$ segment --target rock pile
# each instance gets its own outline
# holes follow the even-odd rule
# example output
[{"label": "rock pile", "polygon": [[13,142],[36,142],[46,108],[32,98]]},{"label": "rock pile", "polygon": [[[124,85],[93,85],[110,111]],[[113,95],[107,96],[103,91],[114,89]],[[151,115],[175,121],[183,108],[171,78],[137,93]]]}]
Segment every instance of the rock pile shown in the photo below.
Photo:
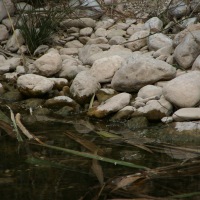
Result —
[{"label": "rock pile", "polygon": [[[61,108],[65,106],[69,107],[76,112],[79,105],[83,105],[88,111],[88,115],[92,117],[102,118],[106,116],[112,116],[112,119],[118,120],[138,116],[144,116],[149,120],[162,120],[163,122],[195,120],[200,120],[200,24],[188,22],[187,26],[182,31],[175,34],[169,34],[164,30],[163,23],[158,17],[154,17],[143,23],[137,23],[137,19],[128,19],[123,22],[117,22],[112,19],[106,18],[99,21],[89,18],[82,18],[79,20],[65,20],[60,23],[63,30],[67,30],[67,34],[58,40],[57,37],[51,39],[58,44],[54,48],[40,47],[38,51],[43,55],[34,61],[30,63],[25,67],[19,58],[8,58],[0,54],[0,73],[9,80],[14,80],[20,93],[25,96],[30,98],[37,97],[44,97],[48,99],[42,104],[46,107]],[[14,34],[9,37],[9,27],[6,23],[6,13],[0,12],[0,41],[7,51],[16,52],[25,44],[20,32],[17,28]],[[170,9],[170,14],[178,18],[188,11],[181,3],[180,5]],[[87,105],[92,102],[94,96],[93,106],[88,107]],[[16,37],[18,37],[18,42],[15,41]]]}]

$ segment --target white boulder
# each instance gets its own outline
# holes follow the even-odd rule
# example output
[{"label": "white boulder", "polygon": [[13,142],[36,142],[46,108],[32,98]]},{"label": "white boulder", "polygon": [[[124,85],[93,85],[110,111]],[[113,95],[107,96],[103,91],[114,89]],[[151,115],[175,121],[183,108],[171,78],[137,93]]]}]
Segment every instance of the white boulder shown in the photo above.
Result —
[{"label": "white boulder", "polygon": [[163,87],[163,94],[168,101],[170,102],[174,105],[181,108],[192,107],[199,103],[200,99],[200,72],[198,71],[194,71],[181,75],[170,81]]},{"label": "white boulder", "polygon": [[23,94],[27,96],[32,97],[40,96],[44,94],[50,92],[54,85],[54,82],[45,77],[39,75],[31,74],[25,74],[27,75],[23,75],[18,78],[17,83],[18,90]]},{"label": "white boulder", "polygon": [[42,56],[33,63],[33,65],[35,69],[35,73],[43,76],[47,76],[48,77],[53,75],[60,71],[62,66],[62,59],[60,55],[60,54],[55,51],[50,51]]},{"label": "white boulder", "polygon": [[176,73],[176,69],[170,65],[163,61],[154,59],[152,57],[135,54],[134,56],[128,58],[123,64],[121,68],[117,71],[113,77],[111,84],[114,90],[121,91],[132,92],[137,91],[141,88],[147,85],[156,83],[157,81],[166,80],[170,80],[175,77]]},{"label": "white boulder", "polygon": [[172,118],[173,116],[174,121],[187,121],[200,120],[200,108],[183,108],[178,110],[173,114]]}]

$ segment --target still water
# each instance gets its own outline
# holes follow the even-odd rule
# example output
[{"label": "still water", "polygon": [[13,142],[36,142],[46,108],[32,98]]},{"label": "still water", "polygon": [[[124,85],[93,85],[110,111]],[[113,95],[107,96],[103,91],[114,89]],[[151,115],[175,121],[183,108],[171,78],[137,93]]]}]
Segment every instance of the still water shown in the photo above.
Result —
[{"label": "still water", "polygon": [[[0,200],[59,200],[104,199],[129,199],[143,196],[143,199],[150,199],[150,196],[155,198],[166,199],[173,199],[172,196],[183,194],[194,194],[187,197],[182,196],[176,199],[200,199],[200,165],[182,169],[177,168],[182,176],[178,177],[174,171],[166,169],[165,174],[157,175],[146,183],[140,187],[125,190],[114,193],[108,187],[97,197],[101,188],[97,178],[91,168],[93,160],[46,148],[25,142],[21,144],[14,139],[10,138],[3,130],[0,137]],[[189,136],[185,139],[186,136],[168,135],[170,132],[168,127],[162,127],[158,125],[143,129],[133,131],[127,128],[126,124],[122,123],[116,123],[105,121],[92,121],[87,118],[79,118],[71,116],[69,119],[61,120],[48,120],[34,121],[26,119],[26,127],[41,140],[48,144],[83,152],[87,152],[86,148],[64,134],[70,132],[97,145],[107,153],[103,156],[114,159],[126,161],[153,169],[159,167],[168,166],[174,164],[182,164],[186,163],[190,160],[199,161],[198,153],[178,152],[175,150],[167,148],[163,151],[150,152],[139,147],[146,142],[152,144],[163,142],[167,142],[167,144],[178,145],[184,147],[193,145],[193,148],[198,149],[200,143],[197,139],[197,135],[193,136]],[[108,185],[118,180],[117,177],[138,173],[145,173],[140,169],[136,169],[104,162],[98,162],[102,168],[105,183]],[[107,137],[97,134],[99,130],[125,137],[127,142],[118,139],[114,140],[107,136]],[[169,173],[168,177],[166,173]]]}]

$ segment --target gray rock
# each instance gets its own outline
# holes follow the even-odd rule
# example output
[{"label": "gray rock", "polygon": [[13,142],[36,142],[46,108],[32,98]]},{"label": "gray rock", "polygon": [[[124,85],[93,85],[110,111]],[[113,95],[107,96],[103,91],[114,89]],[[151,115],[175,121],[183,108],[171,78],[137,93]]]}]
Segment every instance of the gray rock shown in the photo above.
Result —
[{"label": "gray rock", "polygon": [[10,69],[13,70],[15,70],[17,66],[21,64],[22,62],[20,57],[13,57],[7,60],[6,61],[5,63],[10,65]]},{"label": "gray rock", "polygon": [[192,0],[190,3],[191,8],[192,12],[198,13],[199,11],[200,13],[200,7],[199,0]]},{"label": "gray rock", "polygon": [[160,97],[162,94],[162,88],[157,86],[151,85],[147,85],[143,87],[139,90],[139,91],[137,95],[139,97],[140,97],[144,99],[155,96]]},{"label": "gray rock", "polygon": [[33,55],[36,56],[42,55],[46,53],[49,49],[49,46],[47,45],[41,45],[34,51]]},{"label": "gray rock", "polygon": [[7,26],[5,26],[1,24],[0,25],[0,41],[4,41],[8,39],[9,35],[9,33],[6,27]]},{"label": "gray rock", "polygon": [[16,73],[21,75],[26,73],[26,70],[24,66],[19,65],[19,66],[16,67]]},{"label": "gray rock", "polygon": [[98,37],[106,37],[107,35],[107,30],[104,28],[98,28],[97,30],[96,28],[95,35]]},{"label": "gray rock", "polygon": [[65,28],[63,29],[68,29],[69,27],[73,27],[82,28],[89,27],[94,28],[96,25],[96,21],[94,19],[88,18],[82,18],[78,19],[67,19],[63,21],[59,24],[61,24],[61,27]]},{"label": "gray rock", "polygon": [[192,70],[200,70],[200,55],[199,55],[194,62],[192,66]]},{"label": "gray rock", "polygon": [[43,95],[48,92],[50,92],[53,87],[54,83],[54,82],[45,77],[39,75],[31,74],[25,74],[27,75],[23,75],[18,78],[17,83],[18,90],[23,94],[30,97],[34,97]]},{"label": "gray rock", "polygon": [[104,44],[108,43],[108,40],[104,37],[100,37],[96,38],[92,39],[92,38],[88,40],[86,44],[88,45],[95,44]]},{"label": "gray rock", "polygon": [[168,9],[168,13],[172,16],[178,18],[180,18],[187,15],[188,13],[189,15],[190,9],[189,5],[186,4],[183,0],[179,0],[179,1],[175,3],[170,5]]},{"label": "gray rock", "polygon": [[[12,52],[16,52],[19,48],[19,47],[25,43],[25,41],[22,35],[23,34],[21,34],[19,29],[16,29],[15,32],[8,41],[6,45],[6,49]],[[16,40],[17,37],[17,42]]]},{"label": "gray rock", "polygon": [[100,52],[102,52],[102,49],[100,48],[96,45],[85,45],[84,47],[79,49],[79,53],[78,54],[79,58],[82,62],[84,64],[89,64],[88,60],[91,56]]},{"label": "gray rock", "polygon": [[144,115],[149,120],[161,120],[163,117],[168,116],[172,113],[173,107],[171,103],[167,101],[163,96],[160,100],[151,100],[147,102],[147,104],[143,107],[141,107],[136,111]]},{"label": "gray rock", "polygon": [[120,36],[116,36],[112,37],[109,41],[110,46],[111,45],[115,45],[122,44],[127,41],[126,40],[124,37]]},{"label": "gray rock", "polygon": [[77,48],[61,48],[60,50],[60,54],[63,55],[78,55],[78,53],[79,49]]},{"label": "gray rock", "polygon": [[69,84],[68,80],[65,78],[50,78],[48,79],[54,82],[54,87],[55,89],[62,90],[62,89],[64,86],[68,86]]},{"label": "gray rock", "polygon": [[108,51],[104,51],[98,52],[90,56],[88,56],[87,61],[85,64],[87,64],[92,65],[95,61],[99,59],[108,57],[112,56],[117,55],[125,59],[132,55],[133,54],[131,50],[123,47],[124,46],[117,45],[113,45]]},{"label": "gray rock", "polygon": [[149,35],[148,42],[147,40],[149,50],[153,50],[156,51],[161,48],[168,46],[173,46],[173,41],[167,36],[161,33],[157,33],[155,34],[154,34],[150,36]]},{"label": "gray rock", "polygon": [[129,39],[127,44],[125,44],[125,46],[133,51],[136,51],[147,45],[147,39],[149,35],[150,34],[148,30],[143,30],[139,31],[133,34]]},{"label": "gray rock", "polygon": [[111,84],[114,89],[118,91],[134,92],[147,85],[156,83],[158,81],[165,80],[169,80],[175,77],[176,71],[176,69],[170,65],[163,61],[158,60],[154,59],[151,57],[143,56],[136,54],[134,56],[130,57],[124,62],[122,66],[115,74],[112,80]]},{"label": "gray rock", "polygon": [[13,4],[11,0],[2,0],[4,1],[0,1],[0,21],[1,23],[2,19],[6,18],[8,16],[7,12],[7,10],[10,15],[11,16],[14,14],[15,10],[14,4]]},{"label": "gray rock", "polygon": [[114,24],[114,20],[112,19],[107,19],[109,20],[100,21],[96,23],[95,31],[96,30],[99,28],[102,28],[107,29],[113,25]]},{"label": "gray rock", "polygon": [[126,35],[126,31],[118,29],[117,30],[113,29],[111,29],[107,31],[107,38],[111,39],[112,37],[117,36],[125,36]]},{"label": "gray rock", "polygon": [[77,74],[77,75],[74,79],[70,88],[70,92],[75,99],[78,103],[83,104],[89,101],[92,95],[101,87],[97,80],[92,76],[90,74],[88,71],[81,71],[81,72]]},{"label": "gray rock", "polygon": [[176,34],[173,40],[173,46],[176,47],[180,44],[188,33],[195,31],[200,30],[200,23],[196,24],[192,24],[187,27],[187,28],[180,32]]},{"label": "gray rock", "polygon": [[132,35],[137,32],[142,30],[146,30],[145,26],[143,25],[145,24],[138,23],[137,25],[133,24],[128,28],[126,32],[127,32],[128,35]]},{"label": "gray rock", "polygon": [[150,29],[150,32],[154,33],[156,32],[160,32],[162,30],[163,26],[163,22],[157,17],[153,17],[151,18],[145,22],[145,28]]},{"label": "gray rock", "polygon": [[33,63],[33,66],[35,69],[34,73],[41,75],[46,76],[48,77],[53,75],[57,73],[61,70],[62,64],[62,60],[60,55],[55,51],[50,51],[42,56]]},{"label": "gray rock", "polygon": [[69,97],[65,96],[58,96],[47,100],[46,101],[43,105],[44,107],[57,109],[61,108],[65,106],[76,107],[77,105],[77,104],[74,100]]},{"label": "gray rock", "polygon": [[124,119],[129,119],[131,116],[133,112],[134,114],[135,108],[132,106],[125,106],[125,107],[118,111],[111,119],[111,121],[116,121]]},{"label": "gray rock", "polygon": [[153,57],[156,58],[163,55],[168,57],[169,56],[174,52],[172,51],[174,51],[172,46],[166,46],[164,47],[159,49],[155,52],[153,53]]},{"label": "gray rock", "polygon": [[177,110],[173,115],[173,117],[172,115],[174,121],[185,121],[200,120],[200,108],[184,108]]},{"label": "gray rock", "polygon": [[8,18],[3,19],[1,23],[6,26],[9,31],[12,29],[12,25],[14,25],[15,28],[17,22],[17,18],[15,17],[11,17],[10,19]]},{"label": "gray rock", "polygon": [[129,104],[131,97],[131,95],[127,93],[121,93],[114,96],[107,100],[97,107],[90,108],[88,112],[89,117],[90,116],[94,116],[98,118],[102,118],[112,113],[116,112],[120,110]]},{"label": "gray rock", "polygon": [[127,29],[129,26],[129,24],[120,22],[116,24],[111,28],[118,30],[117,29],[123,30],[127,30]]},{"label": "gray rock", "polygon": [[83,45],[80,41],[76,40],[72,40],[74,41],[67,42],[65,45],[65,47],[70,48],[82,48],[83,46]]},{"label": "gray rock", "polygon": [[196,31],[193,31],[187,34],[187,35],[183,40],[176,48],[174,52],[174,57],[178,64],[185,69],[187,69],[191,67],[193,63],[200,53],[200,47],[199,43],[200,39],[200,30]]},{"label": "gray rock", "polygon": [[86,68],[86,67],[82,65],[81,61],[77,60],[79,59],[75,59],[69,58],[71,59],[65,59],[62,64],[62,67],[59,73],[59,77],[61,77],[66,78],[70,80],[74,78],[75,78],[75,77],[79,72],[88,70],[88,68]]},{"label": "gray rock", "polygon": [[80,36],[90,36],[92,34],[93,30],[91,27],[87,27],[80,30]]},{"label": "gray rock", "polygon": [[185,74],[179,76],[172,80],[168,82],[168,84],[164,86],[163,90],[163,94],[167,100],[173,104],[174,105],[181,108],[192,107],[199,103],[200,99],[200,72],[198,71],[192,71],[194,72],[189,72]]},{"label": "gray rock", "polygon": [[94,62],[90,70],[90,74],[95,77],[98,82],[102,83],[109,82],[111,81],[113,76],[115,73],[121,66],[124,59],[119,56],[109,56],[111,57],[103,58],[99,59]]},{"label": "gray rock", "polygon": [[114,96],[119,93],[114,90],[110,88],[102,88],[100,89],[96,92],[96,96],[98,101],[99,102],[101,103]]}]

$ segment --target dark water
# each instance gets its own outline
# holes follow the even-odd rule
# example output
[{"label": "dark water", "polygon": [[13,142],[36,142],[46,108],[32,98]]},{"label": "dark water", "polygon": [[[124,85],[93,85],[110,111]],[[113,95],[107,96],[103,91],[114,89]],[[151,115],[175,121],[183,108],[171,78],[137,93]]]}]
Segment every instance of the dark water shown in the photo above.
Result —
[{"label": "dark water", "polygon": [[[0,140],[0,200],[70,200],[87,199],[93,199],[98,193],[99,183],[91,168],[92,160],[68,154],[61,151],[57,151],[31,144],[26,142],[22,144],[11,138],[6,134],[2,130]],[[58,122],[40,122],[28,123],[29,119],[26,124],[29,130],[42,140],[48,144],[84,152],[86,149],[78,143],[67,137],[64,133],[69,131],[80,136],[90,141],[99,146],[107,152],[105,157],[122,160],[151,168],[166,166],[177,163],[183,163],[188,161],[185,159],[175,158],[169,154],[157,153],[150,153],[146,151],[129,144],[124,143],[120,141],[113,141],[107,138],[104,138],[96,134],[96,130],[103,130],[118,134],[135,136],[140,135],[139,139],[148,139],[148,131],[155,134],[162,131],[158,126],[154,129],[135,131],[130,131],[121,123],[112,123],[104,121],[90,121],[87,119],[77,119],[72,117],[67,120]],[[158,197],[167,197],[179,194],[198,192],[200,191],[200,165],[198,170],[195,167],[195,172],[188,175],[186,170],[185,176],[178,177],[164,176],[164,178],[159,177],[152,180],[143,189],[139,188],[136,192],[146,195]],[[112,179],[118,176],[143,172],[142,170],[101,162],[100,163],[104,174],[104,178],[107,183]],[[103,199],[122,198],[121,194],[111,194],[107,189],[99,199]],[[178,198],[181,199],[200,199],[200,195],[195,195],[187,198]],[[134,193],[126,198],[134,198]]]}]

